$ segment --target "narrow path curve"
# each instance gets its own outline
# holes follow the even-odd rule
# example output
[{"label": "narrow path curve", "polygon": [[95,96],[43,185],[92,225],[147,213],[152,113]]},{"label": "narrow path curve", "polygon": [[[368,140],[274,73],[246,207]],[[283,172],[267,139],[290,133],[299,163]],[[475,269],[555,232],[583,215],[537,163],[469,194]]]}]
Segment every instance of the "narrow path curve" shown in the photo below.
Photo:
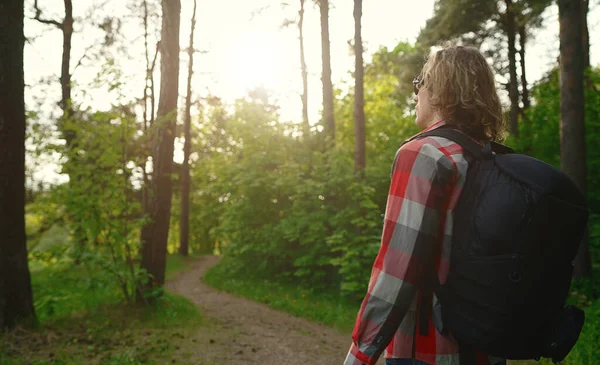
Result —
[{"label": "narrow path curve", "polygon": [[274,365],[317,364],[343,364],[351,339],[348,334],[342,334],[335,330],[270,308],[266,305],[216,290],[201,281],[202,276],[206,270],[218,263],[219,258],[214,256],[204,256],[189,269],[167,285],[170,290],[191,300],[198,305],[212,324],[209,328],[211,338],[208,345],[200,345],[196,356],[203,357],[195,360],[210,364],[251,364]]}]

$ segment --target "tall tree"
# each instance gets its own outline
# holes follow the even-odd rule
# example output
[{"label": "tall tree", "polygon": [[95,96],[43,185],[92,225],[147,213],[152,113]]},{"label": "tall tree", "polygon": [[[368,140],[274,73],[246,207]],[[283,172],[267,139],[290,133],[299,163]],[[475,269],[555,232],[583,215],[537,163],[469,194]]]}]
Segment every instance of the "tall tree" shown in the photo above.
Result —
[{"label": "tall tree", "polygon": [[[71,103],[71,95],[72,87],[71,80],[72,76],[71,69],[71,55],[73,28],[74,22],[72,0],[64,0],[65,15],[62,21],[58,21],[50,19],[46,19],[42,17],[42,12],[38,5],[38,0],[35,0],[34,4],[35,12],[35,19],[44,24],[52,25],[61,30],[63,37],[62,57],[60,81],[62,94],[61,99],[59,104],[63,111],[62,123],[69,120],[73,115],[73,111]],[[63,128],[62,132],[66,142],[67,146],[71,146],[72,142],[76,138],[75,131],[71,128]]]},{"label": "tall tree", "polygon": [[519,49],[518,51],[520,60],[521,84],[521,101],[523,106],[520,110],[522,114],[531,106],[529,87],[526,74],[526,63],[525,59],[527,42],[529,41],[529,33],[531,29],[540,28],[543,22],[543,18],[542,14],[547,7],[552,3],[548,0],[528,0],[515,3],[516,11],[516,19],[519,41]]},{"label": "tall tree", "polygon": [[525,25],[520,24],[519,29],[519,51],[521,74],[521,85],[522,89],[521,94],[521,98],[523,105],[521,112],[523,112],[530,107],[530,100],[528,84],[526,74],[526,65],[525,58],[526,50],[527,34]]},{"label": "tall tree", "polygon": [[335,145],[335,130],[334,113],[333,90],[331,75],[331,60],[330,49],[329,26],[329,0],[318,0],[320,10],[321,28],[322,62],[323,105],[323,116],[325,132],[325,135],[330,138],[330,143]]},{"label": "tall tree", "polygon": [[189,161],[191,145],[191,101],[193,68],[194,46],[194,37],[196,22],[196,15],[197,1],[194,0],[193,13],[192,15],[188,53],[189,58],[188,63],[187,91],[186,98],[184,126],[184,156],[181,175],[181,207],[180,230],[180,240],[179,253],[184,256],[188,256],[189,246],[189,219],[190,201],[189,197],[190,187],[190,170]]},{"label": "tall tree", "polygon": [[151,280],[147,283],[147,287],[155,287],[164,285],[167,245],[171,209],[172,187],[171,177],[173,162],[174,140],[177,112],[179,65],[180,0],[162,0],[162,26],[160,47],[161,57],[161,74],[160,95],[156,121],[153,127],[155,133],[153,157],[153,177],[151,181],[151,194],[149,194],[148,210],[149,220],[142,228],[141,236],[142,250],[141,268],[145,269],[151,276]]},{"label": "tall tree", "polygon": [[303,31],[304,15],[304,10],[305,0],[300,0],[300,5],[298,26],[300,47],[301,69],[303,83],[302,104],[303,130],[305,139],[308,138],[310,131],[310,127],[308,115],[308,78],[307,67],[305,58],[304,39]]},{"label": "tall tree", "polygon": [[[419,39],[421,43],[431,45],[443,40],[459,39],[465,43],[470,43],[480,47],[485,39],[494,40],[499,34],[507,40],[508,56],[508,68],[505,64],[505,57],[502,52],[496,51],[490,52],[495,61],[498,71],[508,75],[509,81],[506,86],[511,101],[509,126],[512,135],[518,136],[519,95],[516,59],[516,37],[517,33],[524,35],[520,39],[521,70],[525,70],[525,46],[527,30],[542,26],[542,12],[553,2],[549,0],[523,0],[519,1],[511,0],[482,1],[476,0],[436,0],[434,14],[420,34]],[[524,104],[528,103],[528,91],[524,74],[521,77]],[[503,42],[496,42],[499,46]]]},{"label": "tall tree", "polygon": [[0,12],[3,16],[0,22],[0,91],[0,143],[0,204],[0,329],[13,327],[21,321],[30,318],[35,319],[30,274],[28,267],[25,227],[25,116],[23,59],[24,43],[24,0],[8,0],[0,3]]},{"label": "tall tree", "polygon": [[354,107],[355,141],[355,171],[360,178],[364,177],[364,172],[366,164],[365,129],[364,98],[364,75],[363,52],[363,48],[361,30],[362,6],[362,0],[354,0],[355,39],[354,42],[355,64],[355,86]]},{"label": "tall tree", "polygon": [[[572,179],[582,192],[586,195],[586,181],[587,175],[586,162],[584,86],[584,50],[582,37],[583,33],[581,20],[583,11],[582,2],[570,0],[558,0],[560,31],[560,83],[561,105],[560,143],[561,151],[561,169]],[[581,245],[575,261],[575,277],[589,276],[591,272],[591,266],[587,236]]]},{"label": "tall tree", "polygon": [[589,31],[588,26],[587,17],[589,10],[589,0],[581,0],[582,11],[581,12],[581,22],[582,40],[584,56],[583,64],[585,69],[590,68],[590,56]]},{"label": "tall tree", "polygon": [[[143,97],[143,128],[144,136],[148,136],[150,127],[154,124],[155,114],[155,104],[156,100],[155,96],[154,73],[157,58],[159,51],[159,44],[156,45],[153,58],[150,58],[150,48],[149,44],[150,34],[150,13],[148,0],[143,0],[143,13],[142,18],[144,30],[144,42],[146,69]],[[143,174],[142,201],[142,210],[146,213],[148,201],[148,189],[150,184],[149,173],[147,167],[148,152],[151,148],[147,147],[151,141],[147,139],[143,151],[143,159],[141,162],[141,166]]]},{"label": "tall tree", "polygon": [[505,0],[506,5],[505,18],[504,20],[505,30],[508,40],[509,79],[509,83],[508,87],[509,97],[511,102],[509,116],[509,126],[511,135],[518,137],[519,98],[516,59],[516,46],[515,48],[517,28],[516,27],[516,15],[512,0]]}]

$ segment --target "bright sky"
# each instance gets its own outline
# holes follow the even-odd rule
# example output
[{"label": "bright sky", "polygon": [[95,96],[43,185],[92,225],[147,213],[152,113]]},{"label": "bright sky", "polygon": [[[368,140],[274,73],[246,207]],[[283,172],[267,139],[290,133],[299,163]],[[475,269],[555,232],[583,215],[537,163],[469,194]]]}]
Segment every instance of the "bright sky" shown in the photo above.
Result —
[{"label": "bright sky", "polygon": [[[260,84],[271,90],[281,108],[282,120],[301,120],[301,88],[300,61],[297,26],[281,29],[284,19],[296,18],[300,1],[288,0],[290,6],[282,9],[280,0],[198,0],[198,9],[195,48],[209,52],[195,56],[194,94],[206,95],[208,91],[229,101],[244,96],[247,90]],[[363,39],[365,43],[365,62],[382,45],[392,48],[401,40],[413,42],[428,18],[432,15],[434,0],[369,0],[363,2]],[[37,85],[41,77],[59,77],[63,39],[60,30],[26,19],[26,35],[37,37],[26,44],[25,59],[26,84]],[[347,42],[354,37],[353,0],[331,0],[330,25],[332,76],[335,84],[351,80],[349,74],[355,65]],[[309,75],[309,113],[312,124],[318,120],[321,106],[321,57],[319,12],[313,0],[306,0],[304,31],[306,55]],[[527,46],[527,75],[530,83],[540,78],[554,63],[559,52],[557,6],[548,10],[549,18],[544,29]],[[131,19],[125,22],[122,29],[128,38],[128,51],[140,59],[122,63],[123,77],[131,89],[124,97],[140,97],[142,93],[144,72],[142,29]],[[117,95],[102,91],[95,91],[85,86],[95,77],[98,65],[87,67],[83,66],[75,75],[74,97],[98,109],[108,108]],[[107,15],[122,17],[131,13],[126,4],[134,1],[106,0],[105,7],[89,11],[101,0],[75,0],[74,5],[75,17],[100,20]],[[96,42],[101,33],[87,29],[81,33],[81,25],[77,25],[73,40],[72,65],[76,64],[86,48]],[[35,108],[32,97],[41,96],[47,111],[60,99],[60,88],[57,80],[50,89],[33,87],[27,95],[29,108]],[[593,41],[600,38],[600,5],[590,10],[589,21],[592,65],[599,65],[598,45]],[[180,48],[185,49],[189,41],[189,27],[193,4],[192,0],[182,0]],[[63,9],[62,0],[38,0],[45,17],[60,20]],[[180,96],[185,97],[187,56],[181,53]],[[36,175],[40,177],[52,176],[52,168],[49,164]],[[252,18],[251,14],[266,5],[270,7]],[[33,1],[29,0],[27,7],[30,17]]]}]

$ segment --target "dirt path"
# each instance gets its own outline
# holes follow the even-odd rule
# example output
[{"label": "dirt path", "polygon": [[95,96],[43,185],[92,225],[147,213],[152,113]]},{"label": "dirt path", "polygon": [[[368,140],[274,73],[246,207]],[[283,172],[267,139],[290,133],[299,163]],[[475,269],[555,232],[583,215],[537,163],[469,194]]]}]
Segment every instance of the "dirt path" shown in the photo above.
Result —
[{"label": "dirt path", "polygon": [[[343,364],[351,340],[349,334],[342,334],[330,328],[270,308],[264,304],[256,302],[213,289],[201,281],[203,273],[218,262],[218,257],[206,256],[193,265],[192,269],[183,273],[176,279],[167,285],[169,289],[190,299],[200,307],[203,313],[210,321],[208,341],[204,345],[200,344],[196,356],[200,364],[255,364],[268,365]],[[202,337],[206,337],[205,332]]]}]

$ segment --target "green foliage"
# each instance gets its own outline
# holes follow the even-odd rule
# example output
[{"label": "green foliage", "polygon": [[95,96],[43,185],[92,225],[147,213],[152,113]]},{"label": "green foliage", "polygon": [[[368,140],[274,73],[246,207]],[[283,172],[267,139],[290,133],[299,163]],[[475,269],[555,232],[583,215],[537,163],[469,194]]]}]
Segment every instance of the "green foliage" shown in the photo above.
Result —
[{"label": "green foliage", "polygon": [[[553,69],[532,89],[533,105],[526,111],[525,116],[520,124],[521,139],[511,142],[517,149],[560,168],[560,91],[558,79],[558,69]],[[594,213],[600,213],[600,149],[596,148],[596,144],[600,136],[600,94],[597,90],[600,86],[600,69],[596,68],[588,70],[586,74],[591,85],[585,89],[585,112],[587,155],[587,191],[590,207]]]},{"label": "green foliage", "polygon": [[579,340],[567,357],[564,362],[567,365],[592,364],[596,362],[598,358],[598,341],[600,338],[600,300],[596,300],[594,304],[586,309],[586,321],[582,330]]},{"label": "green foliage", "polygon": [[76,137],[69,148],[63,145],[52,146],[66,158],[62,170],[69,175],[69,182],[42,194],[28,208],[27,223],[31,254],[41,262],[51,264],[62,260],[84,265],[92,270],[101,270],[111,275],[118,282],[124,299],[133,302],[145,273],[134,264],[139,250],[139,231],[143,223],[138,192],[134,187],[134,181],[139,180],[136,158],[141,142],[137,136],[134,116],[126,105],[107,112],[80,112],[77,119],[66,121],[64,126],[75,132]]},{"label": "green foliage", "polygon": [[229,269],[257,277],[271,277],[275,275],[282,280],[301,282],[316,288],[338,291],[358,302],[364,294],[372,265],[380,244],[382,217],[385,207],[392,161],[401,142],[418,130],[409,116],[406,103],[412,91],[411,84],[399,86],[400,79],[405,76],[399,72],[405,62],[412,62],[418,53],[414,47],[402,44],[392,52],[382,49],[368,70],[365,80],[368,161],[365,180],[357,180],[352,155],[354,147],[352,90],[338,98],[336,108],[338,124],[336,146],[324,152],[318,134],[302,139],[296,137],[300,126],[280,122],[275,109],[264,93],[256,92],[246,100],[240,100],[230,112],[214,99],[209,103],[205,117],[200,123],[197,142],[199,159],[193,169],[194,192],[191,217],[202,217],[191,224],[192,236],[197,237],[208,247],[216,246],[226,256],[232,259]]}]

